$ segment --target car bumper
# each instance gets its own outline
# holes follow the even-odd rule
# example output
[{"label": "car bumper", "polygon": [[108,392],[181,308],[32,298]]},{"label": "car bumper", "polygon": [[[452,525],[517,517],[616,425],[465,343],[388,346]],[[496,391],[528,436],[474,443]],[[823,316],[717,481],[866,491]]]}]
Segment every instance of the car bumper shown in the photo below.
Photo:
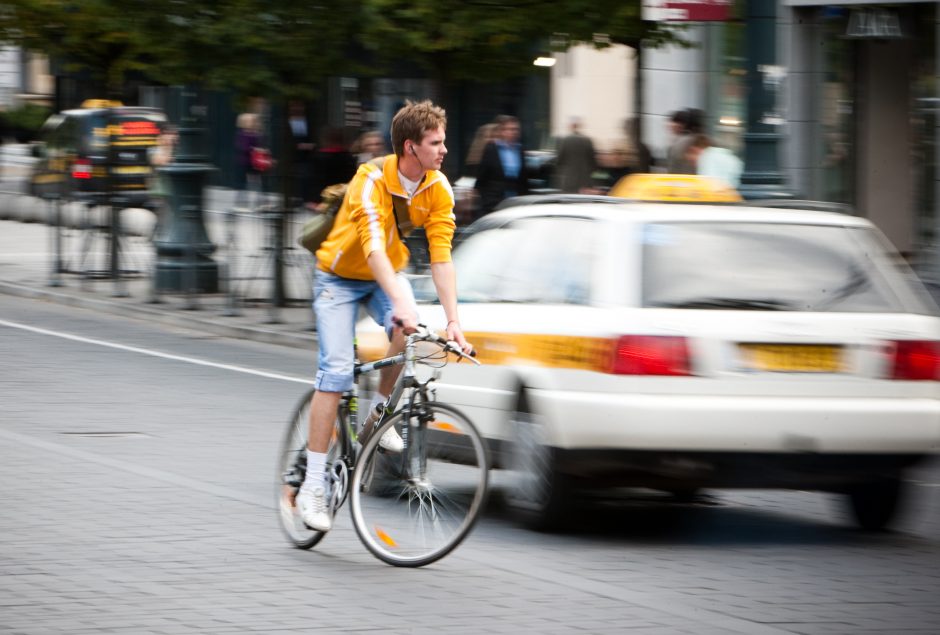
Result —
[{"label": "car bumper", "polygon": [[893,477],[924,458],[924,454],[840,454],[818,453],[737,453],[588,449],[566,450],[555,449],[557,470],[580,481],[583,485],[637,487],[674,491],[686,491],[705,488],[783,488],[828,491],[843,491],[850,486],[875,480],[881,477]]},{"label": "car bumper", "polygon": [[567,450],[588,449],[673,450],[700,452],[846,454],[924,454],[940,451],[940,400],[924,398],[823,398],[609,394],[551,391],[532,391],[532,402],[547,419],[549,445]]}]

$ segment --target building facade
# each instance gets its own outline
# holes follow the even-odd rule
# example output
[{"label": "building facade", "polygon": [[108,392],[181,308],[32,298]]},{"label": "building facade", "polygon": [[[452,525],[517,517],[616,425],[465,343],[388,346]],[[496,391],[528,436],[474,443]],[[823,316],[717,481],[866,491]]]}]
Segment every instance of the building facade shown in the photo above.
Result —
[{"label": "building facade", "polygon": [[[938,72],[940,18],[937,2],[902,1],[884,5],[848,0],[781,0],[771,3],[772,32],[767,37],[775,39],[776,60],[749,70],[748,59],[756,53],[747,31],[754,23],[746,13],[755,4],[737,0],[728,21],[690,25],[684,36],[697,44],[693,49],[670,48],[642,53],[642,102],[643,136],[656,154],[662,155],[669,140],[666,124],[670,112],[685,107],[701,108],[706,114],[706,132],[747,160],[748,143],[772,141],[781,184],[796,197],[843,203],[878,225],[890,240],[925,272],[938,254],[940,220],[937,212],[940,87]],[[756,113],[752,96],[757,90],[769,97]],[[770,133],[751,134],[755,121]]]}]

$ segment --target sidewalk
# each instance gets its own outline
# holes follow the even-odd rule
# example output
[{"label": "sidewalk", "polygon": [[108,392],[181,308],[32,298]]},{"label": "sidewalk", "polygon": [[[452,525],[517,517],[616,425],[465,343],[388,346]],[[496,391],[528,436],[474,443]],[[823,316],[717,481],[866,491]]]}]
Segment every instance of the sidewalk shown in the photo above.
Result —
[{"label": "sidewalk", "polygon": [[[271,252],[265,249],[267,228],[265,220],[249,213],[231,214],[231,191],[221,188],[207,188],[205,218],[210,240],[219,247],[213,257],[220,270],[220,285],[223,289],[229,264],[233,268],[238,301],[224,293],[189,296],[182,294],[163,294],[153,302],[151,276],[154,251],[150,238],[155,220],[153,213],[140,209],[122,210],[121,223],[128,236],[122,240],[122,269],[128,273],[117,282],[103,276],[108,269],[107,233],[69,228],[62,229],[63,267],[71,272],[54,274],[56,228],[45,224],[50,210],[46,202],[17,193],[0,191],[0,294],[34,298],[192,329],[222,336],[307,348],[315,344],[314,317],[309,301],[313,259],[307,251],[292,246],[293,227],[289,229],[285,245],[291,247],[285,254],[285,293],[289,299],[287,307],[273,308],[271,302]],[[78,274],[79,269],[96,273],[90,277]]]}]

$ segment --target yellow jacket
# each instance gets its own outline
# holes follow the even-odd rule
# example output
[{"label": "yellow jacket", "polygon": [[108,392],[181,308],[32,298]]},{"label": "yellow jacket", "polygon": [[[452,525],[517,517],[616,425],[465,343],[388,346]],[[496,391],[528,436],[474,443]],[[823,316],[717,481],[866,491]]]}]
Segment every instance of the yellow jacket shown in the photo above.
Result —
[{"label": "yellow jacket", "polygon": [[454,199],[452,188],[444,175],[436,170],[428,170],[410,201],[398,177],[398,156],[388,155],[381,169],[369,163],[361,164],[349,185],[331,231],[316,253],[318,269],[346,278],[364,280],[374,279],[366,258],[374,251],[385,251],[395,271],[400,271],[408,264],[409,252],[396,230],[392,195],[407,200],[408,218],[398,218],[402,231],[406,236],[413,227],[424,227],[427,236],[431,263],[451,261],[451,244],[455,228]]}]

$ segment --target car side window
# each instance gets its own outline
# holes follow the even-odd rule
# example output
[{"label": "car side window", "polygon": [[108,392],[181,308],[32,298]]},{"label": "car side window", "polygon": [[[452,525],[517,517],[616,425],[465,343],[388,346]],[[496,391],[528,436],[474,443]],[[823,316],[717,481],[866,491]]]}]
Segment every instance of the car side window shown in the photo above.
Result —
[{"label": "car side window", "polygon": [[536,217],[515,220],[504,226],[485,230],[467,239],[455,253],[455,262],[458,269],[458,291],[462,302],[506,302],[564,304],[587,304],[591,295],[591,273],[596,245],[594,222],[587,219],[564,217]]}]

